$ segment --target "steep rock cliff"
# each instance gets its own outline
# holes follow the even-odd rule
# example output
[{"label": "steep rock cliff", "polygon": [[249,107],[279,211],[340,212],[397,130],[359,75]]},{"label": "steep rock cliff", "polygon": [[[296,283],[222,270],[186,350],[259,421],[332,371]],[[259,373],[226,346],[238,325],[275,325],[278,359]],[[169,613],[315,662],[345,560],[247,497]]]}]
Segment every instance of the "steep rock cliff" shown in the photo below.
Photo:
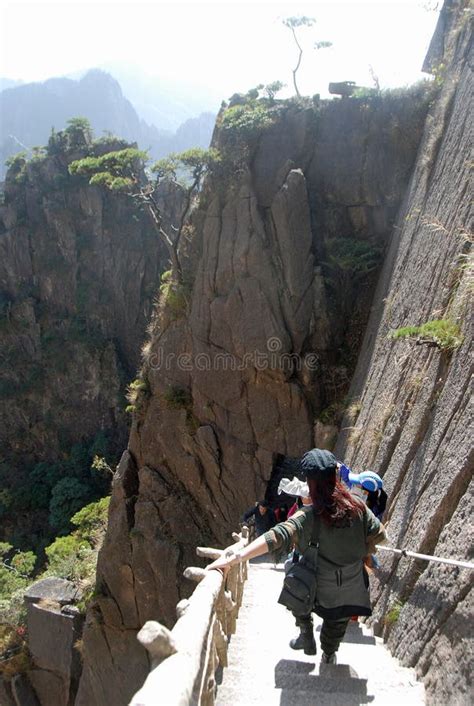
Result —
[{"label": "steep rock cliff", "polygon": [[[151,617],[172,624],[176,602],[190,589],[180,577],[183,566],[196,563],[195,544],[224,544],[244,509],[264,493],[277,460],[297,455],[321,440],[318,414],[343,399],[351,377],[376,278],[376,255],[384,250],[409,179],[427,110],[427,96],[416,94],[397,98],[343,101],[315,106],[308,104],[284,104],[276,108],[272,124],[247,147],[249,158],[210,181],[189,227],[192,236],[183,252],[187,280],[193,281],[189,308],[169,317],[165,308],[155,311],[150,339],[145,347],[142,376],[150,393],[139,396],[129,444],[114,479],[108,532],[99,558],[97,596],[88,613],[84,641],[84,667],[77,704],[126,704],[148,669],[148,658],[135,639],[137,629]],[[216,130],[215,144],[225,151],[228,140],[224,129]],[[350,247],[354,257],[348,264],[337,246]]]},{"label": "steep rock cliff", "polygon": [[[350,395],[361,400],[357,422],[347,421],[336,450],[358,469],[370,468],[382,475],[389,497],[388,522],[389,544],[429,555],[472,561],[473,455],[472,375],[473,213],[469,195],[469,172],[472,167],[472,17],[466,3],[447,2],[426,61],[431,68],[445,64],[443,87],[428,120],[410,188],[382,274]],[[431,704],[469,704],[472,698],[472,571],[382,554],[382,567],[375,577],[375,625],[385,636],[392,651],[406,665],[415,666],[425,682]],[[389,331],[444,318],[460,326],[463,343],[452,350],[442,350],[429,338],[390,339]]]},{"label": "steep rock cliff", "polygon": [[48,510],[48,496],[40,507],[36,496],[33,508],[23,498],[30,472],[37,462],[63,463],[66,468],[71,447],[79,442],[92,443],[98,433],[107,438],[112,455],[126,443],[128,420],[124,410],[126,385],[135,375],[140,359],[140,347],[166,257],[146,214],[138,211],[128,197],[113,195],[68,174],[67,165],[79,152],[25,162],[21,160],[9,171],[0,216],[0,390],[1,396],[0,431],[2,494],[0,505],[2,526],[7,538],[28,545],[37,534],[44,541]]}]

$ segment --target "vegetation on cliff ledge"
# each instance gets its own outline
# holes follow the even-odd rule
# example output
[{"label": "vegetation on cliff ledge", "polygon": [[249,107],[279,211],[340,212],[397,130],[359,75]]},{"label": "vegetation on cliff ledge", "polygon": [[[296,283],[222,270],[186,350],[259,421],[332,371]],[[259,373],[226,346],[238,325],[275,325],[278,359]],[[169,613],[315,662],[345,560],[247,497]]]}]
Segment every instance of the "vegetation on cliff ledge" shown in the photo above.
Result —
[{"label": "vegetation on cliff ledge", "polygon": [[442,350],[447,351],[451,351],[459,347],[463,341],[463,337],[459,325],[455,322],[449,319],[437,319],[422,324],[418,326],[409,326],[396,329],[390,332],[390,337],[394,339],[412,339],[421,344],[435,345]]},{"label": "vegetation on cliff ledge", "polygon": [[28,669],[30,665],[27,647],[27,635],[26,610],[23,596],[26,589],[34,581],[51,576],[73,580],[81,591],[81,597],[78,607],[83,611],[93,594],[97,556],[105,534],[110,497],[104,497],[98,501],[85,506],[71,518],[71,523],[76,529],[67,536],[59,537],[45,549],[47,559],[46,566],[38,572],[38,558],[32,551],[18,552],[7,542],[0,542],[0,675],[9,678]]}]

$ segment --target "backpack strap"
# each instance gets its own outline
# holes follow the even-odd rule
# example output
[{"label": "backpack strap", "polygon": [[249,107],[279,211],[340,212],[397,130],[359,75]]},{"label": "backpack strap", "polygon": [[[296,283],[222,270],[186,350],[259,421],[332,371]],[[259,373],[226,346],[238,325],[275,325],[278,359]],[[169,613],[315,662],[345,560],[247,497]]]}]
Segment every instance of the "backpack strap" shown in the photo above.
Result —
[{"label": "backpack strap", "polygon": [[316,569],[319,546],[320,526],[321,518],[313,513],[313,523],[310,540],[308,546],[303,555],[304,563],[309,566],[315,571]]},{"label": "backpack strap", "polygon": [[319,546],[320,525],[321,521],[320,516],[313,513],[313,524],[312,528],[311,537],[308,546],[318,548]]}]

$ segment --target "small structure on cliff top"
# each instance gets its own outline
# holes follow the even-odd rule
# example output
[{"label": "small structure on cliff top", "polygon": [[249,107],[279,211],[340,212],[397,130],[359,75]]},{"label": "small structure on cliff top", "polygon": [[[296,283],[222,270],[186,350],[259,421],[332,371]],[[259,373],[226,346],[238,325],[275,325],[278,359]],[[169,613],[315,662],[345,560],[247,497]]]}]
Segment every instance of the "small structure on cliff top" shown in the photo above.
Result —
[{"label": "small structure on cliff top", "polygon": [[329,93],[335,95],[339,95],[344,98],[351,96],[358,87],[354,81],[345,81],[341,82],[329,82],[328,89]]}]

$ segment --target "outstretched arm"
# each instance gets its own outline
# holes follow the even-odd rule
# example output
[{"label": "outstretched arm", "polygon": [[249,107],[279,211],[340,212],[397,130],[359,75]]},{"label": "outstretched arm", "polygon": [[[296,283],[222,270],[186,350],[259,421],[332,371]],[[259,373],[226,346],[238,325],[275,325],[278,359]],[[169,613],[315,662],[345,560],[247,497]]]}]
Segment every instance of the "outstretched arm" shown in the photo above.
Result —
[{"label": "outstretched arm", "polygon": [[231,547],[228,551],[228,557],[225,552],[223,555],[206,567],[207,570],[214,569],[223,570],[225,574],[230,567],[242,562],[268,553],[269,548],[264,536],[260,536],[245,547],[241,551],[234,552]]},{"label": "outstretched arm", "polygon": [[284,548],[288,551],[295,542],[302,531],[307,517],[307,512],[299,510],[291,519],[276,525],[263,535],[256,539],[240,551],[235,552],[231,546],[227,551],[231,554],[227,559],[224,552],[221,557],[206,567],[208,569],[219,569],[225,572],[232,566],[236,564],[278,549]]}]

